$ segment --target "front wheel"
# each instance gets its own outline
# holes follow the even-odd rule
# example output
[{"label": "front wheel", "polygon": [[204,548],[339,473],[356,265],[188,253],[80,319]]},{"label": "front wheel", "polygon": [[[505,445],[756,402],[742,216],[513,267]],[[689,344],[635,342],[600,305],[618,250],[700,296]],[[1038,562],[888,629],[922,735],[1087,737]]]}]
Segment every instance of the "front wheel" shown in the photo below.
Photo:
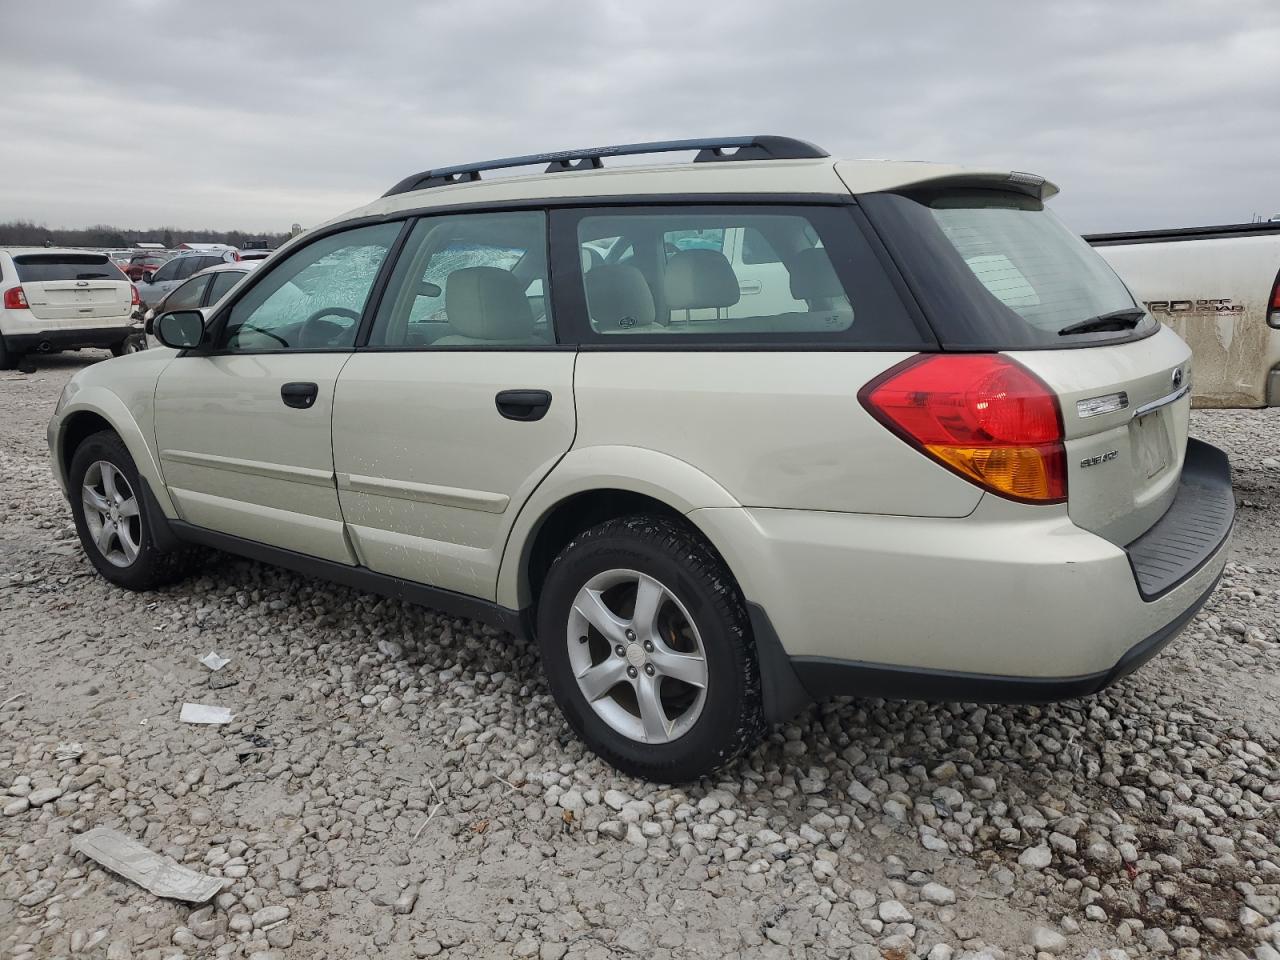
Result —
[{"label": "front wheel", "polygon": [[575,537],[554,561],[543,587],[538,610],[538,637],[550,689],[570,725],[596,754],[624,772],[658,782],[685,782],[712,773],[755,745],[764,732],[760,676],[746,609],[735,583],[716,553],[690,530],[676,521],[652,515],[611,520]]},{"label": "front wheel", "polygon": [[144,506],[142,483],[133,460],[122,440],[114,432],[102,431],[89,437],[75,450],[69,472],[69,492],[76,529],[87,556],[101,575],[112,583],[132,590],[144,590],[172,582],[185,574],[191,552],[186,550],[163,552],[156,548]]}]

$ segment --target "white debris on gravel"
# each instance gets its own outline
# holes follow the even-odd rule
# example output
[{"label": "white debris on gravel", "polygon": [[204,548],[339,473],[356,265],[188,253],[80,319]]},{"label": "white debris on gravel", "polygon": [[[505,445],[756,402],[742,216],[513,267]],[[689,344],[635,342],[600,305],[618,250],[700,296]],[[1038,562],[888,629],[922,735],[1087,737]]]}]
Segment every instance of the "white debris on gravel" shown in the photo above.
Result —
[{"label": "white debris on gravel", "polygon": [[230,658],[224,658],[214,650],[210,650],[208,653],[198,658],[199,662],[213,672],[219,671],[230,662]]},{"label": "white debris on gravel", "polygon": [[179,719],[184,722],[194,724],[218,725],[232,722],[232,713],[229,708],[195,703],[183,703],[180,710]]},{"label": "white debris on gravel", "polygon": [[[1134,676],[1092,699],[1042,707],[842,701],[820,705],[772,732],[763,747],[709,781],[672,788],[621,777],[582,749],[552,705],[533,649],[491,628],[226,557],[214,558],[198,577],[150,596],[109,588],[82,558],[44,452],[43,421],[76,360],[50,358],[35,376],[0,382],[0,543],[6,570],[0,598],[0,956],[143,958],[539,957],[543,960],[715,956],[962,960],[1068,957],[1275,958],[1280,947],[1280,683],[1280,472],[1263,464],[1280,453],[1280,411],[1196,413],[1192,431],[1230,450],[1240,506],[1233,560],[1211,602],[1171,647]],[[224,886],[208,905],[194,909],[159,899],[72,854],[71,839],[96,826],[111,827]],[[215,728],[159,722],[208,690],[211,674],[191,655],[229,637],[255,660],[251,679],[231,669],[236,716]]]}]

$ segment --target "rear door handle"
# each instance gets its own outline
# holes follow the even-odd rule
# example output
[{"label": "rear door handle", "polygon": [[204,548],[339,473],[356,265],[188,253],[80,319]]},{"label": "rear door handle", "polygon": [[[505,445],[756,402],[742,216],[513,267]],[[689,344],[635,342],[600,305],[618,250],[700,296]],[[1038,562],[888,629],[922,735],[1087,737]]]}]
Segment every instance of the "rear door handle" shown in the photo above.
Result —
[{"label": "rear door handle", "polygon": [[307,409],[313,406],[318,395],[318,385],[313,382],[291,382],[282,385],[280,389],[281,399],[287,406],[300,409]]},{"label": "rear door handle", "polygon": [[499,392],[495,398],[498,411],[505,418],[517,421],[536,421],[545,416],[551,404],[552,396],[549,391],[533,389],[514,389]]},{"label": "rear door handle", "polygon": [[739,286],[740,294],[745,294],[747,295],[760,293],[762,289],[762,282],[758,281],[746,281],[740,282]]}]

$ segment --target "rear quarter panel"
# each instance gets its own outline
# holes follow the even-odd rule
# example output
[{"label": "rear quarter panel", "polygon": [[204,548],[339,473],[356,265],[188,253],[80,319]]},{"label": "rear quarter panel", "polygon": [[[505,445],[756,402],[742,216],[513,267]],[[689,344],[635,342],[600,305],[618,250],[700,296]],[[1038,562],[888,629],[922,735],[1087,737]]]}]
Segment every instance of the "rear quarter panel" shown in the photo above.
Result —
[{"label": "rear quarter panel", "polygon": [[575,449],[602,444],[641,447],[686,462],[711,478],[741,505],[829,511],[949,517],[967,516],[976,507],[982,492],[909,447],[870,416],[857,400],[858,390],[872,378],[912,354],[903,352],[803,351],[666,351],[661,352],[585,351],[579,357],[575,386],[579,422]]}]

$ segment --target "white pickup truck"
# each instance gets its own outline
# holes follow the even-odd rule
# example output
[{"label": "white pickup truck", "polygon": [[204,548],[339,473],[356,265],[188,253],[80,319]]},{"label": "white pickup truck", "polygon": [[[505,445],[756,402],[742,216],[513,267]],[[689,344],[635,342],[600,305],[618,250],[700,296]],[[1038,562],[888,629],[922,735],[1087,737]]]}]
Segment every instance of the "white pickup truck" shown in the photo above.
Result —
[{"label": "white pickup truck", "polygon": [[1174,329],[1191,346],[1193,357],[1193,402],[1200,407],[1247,407],[1280,406],[1280,222],[1274,222],[1093,235],[1084,237],[1113,267],[1152,314]]}]

